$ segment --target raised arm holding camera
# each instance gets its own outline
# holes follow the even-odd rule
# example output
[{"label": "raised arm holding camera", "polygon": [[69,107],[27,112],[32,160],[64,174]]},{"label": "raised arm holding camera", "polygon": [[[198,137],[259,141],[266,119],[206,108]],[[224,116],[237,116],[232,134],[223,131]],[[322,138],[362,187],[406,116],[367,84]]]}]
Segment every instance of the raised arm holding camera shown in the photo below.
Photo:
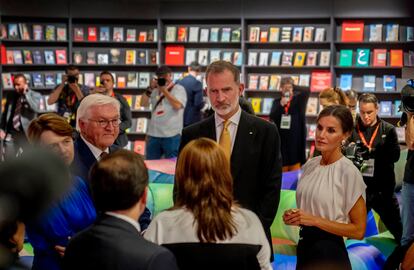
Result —
[{"label": "raised arm holding camera", "polygon": [[144,106],[152,105],[152,113],[147,133],[146,154],[146,159],[155,159],[177,157],[178,151],[183,125],[184,108],[187,100],[187,95],[185,89],[180,85],[175,84],[172,80],[172,70],[166,66],[162,66],[156,70],[157,77],[151,81],[151,85],[142,96],[141,105]]},{"label": "raised arm holding camera", "polygon": [[66,73],[62,78],[62,83],[57,86],[51,94],[48,100],[48,104],[51,105],[58,102],[58,109],[57,113],[67,119],[70,124],[75,128],[76,122],[76,111],[79,104],[83,97],[89,94],[89,88],[86,86],[78,84],[79,78],[79,69],[75,66],[68,66],[65,71]]}]

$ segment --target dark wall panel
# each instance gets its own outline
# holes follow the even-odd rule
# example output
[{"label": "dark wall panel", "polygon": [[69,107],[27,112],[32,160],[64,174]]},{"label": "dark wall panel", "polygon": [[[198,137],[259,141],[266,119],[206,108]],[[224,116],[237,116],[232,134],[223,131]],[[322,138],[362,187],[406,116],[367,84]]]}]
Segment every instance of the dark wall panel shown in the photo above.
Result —
[{"label": "dark wall panel", "polygon": [[1,15],[13,16],[32,17],[69,17],[69,4],[70,0],[53,0],[55,1],[47,0],[32,1],[28,0],[0,0],[0,9]]},{"label": "dark wall panel", "polygon": [[334,0],[334,5],[333,16],[337,17],[348,18],[353,18],[364,17],[375,18],[398,17],[414,17],[414,0]]},{"label": "dark wall panel", "polygon": [[213,0],[209,1],[203,0],[194,1],[196,0],[186,1],[169,1],[165,0],[160,2],[160,18],[177,19],[184,19],[223,18],[241,18],[242,14],[242,4],[241,0],[227,1],[229,0]]}]

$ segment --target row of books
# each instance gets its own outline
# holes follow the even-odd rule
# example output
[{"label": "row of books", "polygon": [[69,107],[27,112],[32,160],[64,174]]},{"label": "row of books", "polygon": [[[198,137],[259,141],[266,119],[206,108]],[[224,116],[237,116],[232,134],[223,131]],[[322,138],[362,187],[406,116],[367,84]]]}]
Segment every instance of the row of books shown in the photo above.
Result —
[{"label": "row of books", "polygon": [[[377,91],[397,91],[397,80],[395,75],[383,75],[382,80],[382,89],[377,85],[381,85],[381,78],[378,78],[374,75],[362,75],[362,91],[372,92]],[[339,86],[342,90],[357,89],[353,85],[353,74],[341,74],[339,78]]]},{"label": "row of books", "polygon": [[214,27],[184,26],[166,26],[165,33],[165,41],[168,42],[240,42],[241,33],[241,29],[228,26],[222,27]]},{"label": "row of books", "polygon": [[0,39],[17,40],[24,40],[47,41],[67,41],[67,26],[62,24],[58,25],[53,25],[49,24],[45,25],[41,24],[11,23],[7,24],[0,24]]},{"label": "row of books", "polygon": [[271,42],[321,42],[325,41],[326,37],[326,29],[322,27],[306,26],[307,27],[297,26],[286,26],[282,27],[272,26],[251,26],[249,29],[249,42],[258,42],[262,43]]},{"label": "row of books", "polygon": [[249,51],[248,56],[248,66],[293,66],[297,67],[308,66],[322,66],[326,67],[330,66],[330,59],[331,51],[307,51],[309,52],[303,51]]},{"label": "row of books", "polygon": [[249,98],[248,100],[251,104],[254,112],[257,114],[270,114],[274,98]]},{"label": "row of books", "polygon": [[217,60],[223,60],[231,62],[237,66],[241,66],[243,61],[241,52],[236,50],[209,49],[185,49],[185,47],[180,45],[178,46],[166,46],[165,53],[165,65],[187,65],[193,61],[198,61],[199,64],[203,66],[207,66],[208,64]]},{"label": "row of books", "polygon": [[108,26],[77,26],[79,25],[73,27],[73,39],[74,41],[105,42],[111,42],[109,41],[118,42],[156,42],[158,38],[158,32],[156,28],[144,29],[137,29],[133,27],[127,27],[125,30],[125,27],[117,26],[112,27]]},{"label": "row of books", "polygon": [[[374,42],[396,42],[401,40],[400,31],[400,25],[391,23],[385,25],[385,27],[381,24],[371,24],[367,26],[369,30],[368,33],[368,37],[364,37],[364,21],[345,21],[342,23],[341,40],[343,42],[361,42],[365,41]],[[414,26],[405,26],[406,32],[405,41],[414,41]]]},{"label": "row of books", "polygon": [[144,117],[139,117],[141,118],[132,119],[132,124],[130,128],[126,130],[126,133],[143,133],[145,134],[147,132],[149,119]]},{"label": "row of books", "polygon": [[110,64],[115,65],[119,64],[132,65],[157,65],[159,62],[159,56],[158,51],[154,50],[150,50],[140,49],[137,50],[133,49],[122,49],[113,48],[109,49],[95,49],[81,50],[75,49],[73,53],[73,63],[76,64],[106,65]]},{"label": "row of books", "polygon": [[[402,67],[404,64],[404,55],[403,50],[399,49],[391,49],[388,53],[386,49],[374,49],[371,58],[371,53],[370,49],[362,48],[357,48],[355,54],[355,58],[353,49],[344,49],[340,50],[339,55],[339,66],[346,67],[350,67],[354,65],[358,67],[366,67],[370,66],[377,67],[383,67],[387,66],[394,67]],[[414,51],[409,51],[409,54],[414,54]],[[408,65],[409,63],[405,63]]]},{"label": "row of books", "polygon": [[43,65],[41,64],[54,65],[67,64],[67,60],[66,49],[58,49],[54,50],[50,49],[26,49],[22,50],[18,49],[6,49],[6,59],[2,59],[2,64],[25,64],[29,65],[34,64]]},{"label": "row of books", "polygon": [[267,90],[280,91],[280,84],[282,77],[288,76],[292,78],[295,85],[304,86],[308,87],[310,83],[310,75],[308,74],[293,75],[289,74],[290,75],[270,74],[249,74],[248,79],[248,90]]}]

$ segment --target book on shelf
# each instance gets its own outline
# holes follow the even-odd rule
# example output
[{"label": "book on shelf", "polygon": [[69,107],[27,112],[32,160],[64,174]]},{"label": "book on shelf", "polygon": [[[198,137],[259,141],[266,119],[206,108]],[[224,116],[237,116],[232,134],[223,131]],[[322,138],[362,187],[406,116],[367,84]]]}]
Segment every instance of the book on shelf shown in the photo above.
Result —
[{"label": "book on shelf", "polygon": [[300,74],[299,76],[299,80],[298,85],[301,86],[309,87],[310,79],[310,75],[308,74]]},{"label": "book on shelf", "polygon": [[314,116],[318,114],[318,98],[316,97],[309,97],[306,108],[306,115],[309,116]]},{"label": "book on shelf", "polygon": [[263,102],[263,104],[261,113],[266,114],[270,114],[273,103],[274,98],[263,98],[262,104]]},{"label": "book on shelf", "polygon": [[120,49],[110,49],[110,58],[111,64],[119,64],[120,62],[120,57],[121,53]]},{"label": "book on shelf", "polygon": [[392,101],[380,101],[379,107],[379,115],[382,116],[392,116]]},{"label": "book on shelf", "polygon": [[292,42],[300,42],[302,41],[303,27],[294,27],[293,30],[292,38]]},{"label": "book on shelf", "polygon": [[352,50],[347,49],[343,49],[341,50],[340,51],[339,66],[345,67],[349,67],[352,66],[353,52]]},{"label": "book on shelf", "polygon": [[390,66],[393,67],[402,67],[403,65],[403,51],[400,49],[391,49],[390,52]]},{"label": "book on shelf", "polygon": [[252,105],[253,110],[255,113],[259,113],[261,112],[261,108],[262,98],[250,98],[250,101]]},{"label": "book on shelf", "polygon": [[114,27],[113,30],[113,41],[118,42],[123,42],[124,40],[124,28],[122,27]]},{"label": "book on shelf", "polygon": [[269,30],[269,37],[268,41],[271,42],[277,42],[279,41],[280,29],[279,27],[270,27]]},{"label": "book on shelf", "polygon": [[309,51],[307,54],[306,62],[306,66],[316,66],[317,61],[318,53],[317,51]]},{"label": "book on shelf", "polygon": [[356,54],[356,66],[361,67],[368,67],[370,64],[370,51],[371,50],[367,49],[358,48]]},{"label": "book on shelf", "polygon": [[178,27],[177,34],[177,41],[180,42],[186,42],[187,40],[187,27],[183,26],[179,26],[181,27]]},{"label": "book on shelf", "polygon": [[[138,35],[138,42],[145,42],[149,41],[148,39],[148,35],[146,31],[140,31]],[[127,40],[128,38],[128,30],[131,30],[129,34],[129,38],[132,42],[132,38],[137,34],[135,33],[137,32],[131,31],[136,29],[128,29],[127,32]],[[135,37],[134,40],[136,39]]]},{"label": "book on shelf", "polygon": [[14,64],[23,64],[23,58],[21,50],[13,50],[13,54]]},{"label": "book on shelf", "polygon": [[331,87],[332,83],[331,84],[332,77],[331,72],[327,71],[313,71],[311,74],[311,79],[310,90],[313,92],[318,92],[330,87]]},{"label": "book on shelf", "polygon": [[210,31],[210,42],[218,42],[219,40],[219,28],[217,27],[212,27]]},{"label": "book on shelf", "polygon": [[330,60],[331,52],[329,51],[321,51],[320,54],[319,66],[328,67],[330,66]]},{"label": "book on shelf", "polygon": [[231,35],[231,42],[240,42],[241,34],[241,29],[239,28],[235,29],[233,29]]},{"label": "book on shelf", "polygon": [[43,40],[44,36],[43,38],[43,26],[38,24],[33,24],[35,25],[32,25],[33,36],[33,40],[35,40],[39,41]]},{"label": "book on shelf", "polygon": [[203,66],[207,66],[209,64],[208,61],[208,57],[209,51],[205,49],[203,49],[198,51],[198,60],[199,64]]},{"label": "book on shelf", "polygon": [[402,109],[401,104],[401,100],[395,100],[393,106],[393,115],[396,116],[401,117],[402,115],[403,110]]},{"label": "book on shelf", "polygon": [[387,50],[385,49],[374,49],[373,52],[373,66],[376,67],[382,67],[386,66],[387,62]]},{"label": "book on shelf", "polygon": [[0,24],[0,39],[7,39],[7,32],[6,25],[4,24]]},{"label": "book on shelf", "polygon": [[136,140],[133,145],[133,150],[134,152],[143,156],[145,156],[146,142],[145,140]]},{"label": "book on shelf", "polygon": [[45,87],[54,87],[56,84],[56,78],[54,73],[46,73],[44,74],[45,80]]},{"label": "book on shelf", "polygon": [[21,40],[30,40],[30,35],[27,24],[25,23],[20,23],[18,24],[20,33]]},{"label": "book on shelf", "polygon": [[110,40],[110,28],[107,26],[104,26],[100,27],[100,29],[99,40],[102,41],[106,42]]},{"label": "book on shelf", "polygon": [[3,88],[6,89],[11,89],[13,88],[13,84],[12,77],[10,73],[2,73],[2,80]]},{"label": "book on shelf", "polygon": [[271,76],[270,74],[269,90],[274,90],[278,91],[280,89],[280,85],[281,77],[280,75],[272,74]]},{"label": "book on shelf", "polygon": [[293,66],[297,67],[301,67],[303,66],[305,62],[306,52],[296,52],[295,54],[294,63],[293,61]]},{"label": "book on shelf", "polygon": [[191,62],[196,61],[197,57],[197,50],[193,49],[187,49],[186,52],[185,62],[187,66],[191,64]]},{"label": "book on shelf", "polygon": [[259,75],[254,74],[250,74],[248,78],[249,80],[248,89],[249,89],[253,90],[258,89],[259,77]]},{"label": "book on shelf", "polygon": [[399,24],[387,24],[386,27],[386,37],[385,41],[390,42],[395,42],[399,40]]},{"label": "book on shelf", "polygon": [[284,51],[282,55],[281,66],[292,66],[293,52],[291,51]]},{"label": "book on shelf", "polygon": [[222,28],[221,38],[221,42],[230,42],[231,36],[231,28],[229,27],[226,27]]},{"label": "book on shelf", "polygon": [[258,67],[259,66],[268,66],[268,64],[269,52],[260,52],[259,57]]},{"label": "book on shelf", "polygon": [[147,132],[148,120],[147,118],[141,117],[139,118],[137,118],[137,124],[135,132],[138,133],[145,133]]},{"label": "book on shelf", "polygon": [[73,54],[73,63],[76,64],[82,64],[83,62],[83,52],[81,51],[74,51]]},{"label": "book on shelf", "polygon": [[258,52],[254,51],[250,51],[252,52],[249,52],[248,57],[248,66],[256,66],[257,64],[257,60]]},{"label": "book on shelf", "polygon": [[84,28],[82,27],[74,27],[74,41],[84,41]]},{"label": "book on shelf", "polygon": [[209,41],[209,37],[210,29],[208,28],[202,28],[200,31],[200,42],[207,42]]},{"label": "book on shelf", "polygon": [[168,65],[184,65],[185,61],[184,60],[185,55],[184,54],[184,46],[179,45],[177,46],[168,45],[165,49],[165,64]]},{"label": "book on shelf", "polygon": [[126,88],[126,77],[124,76],[118,76],[117,81],[117,87],[120,88]]},{"label": "book on shelf", "polygon": [[315,140],[316,132],[316,124],[306,124],[307,128],[307,139],[310,140]]},{"label": "book on shelf", "polygon": [[406,29],[406,41],[414,41],[414,26],[407,26]]},{"label": "book on shelf", "polygon": [[166,29],[165,41],[168,42],[175,42],[176,40],[176,36],[177,28],[174,26],[167,26]]},{"label": "book on shelf", "polygon": [[315,32],[315,36],[314,41],[317,42],[321,42],[325,41],[326,29],[324,28],[317,27],[319,28],[316,28]]},{"label": "book on shelf", "polygon": [[57,40],[58,41],[66,41],[67,39],[67,31],[66,27],[63,27],[59,26],[56,28]]},{"label": "book on shelf", "polygon": [[261,30],[260,33],[260,37],[259,41],[262,43],[264,43],[268,42],[268,31],[266,30]]},{"label": "book on shelf", "polygon": [[14,64],[14,52],[11,50],[7,50],[6,53],[6,63],[9,64]]},{"label": "book on shelf", "polygon": [[269,76],[267,75],[262,75],[260,76],[259,85],[259,90],[268,90],[269,86]]},{"label": "book on shelf", "polygon": [[408,61],[407,66],[411,66],[410,67],[414,66],[414,51],[411,51],[411,49],[408,53]]},{"label": "book on shelf", "polygon": [[127,75],[127,80],[126,87],[131,88],[137,88],[138,86],[138,74],[134,72],[129,72]]},{"label": "book on shelf", "polygon": [[150,84],[150,79],[151,76],[149,72],[140,72],[139,75],[138,87],[142,89],[143,89],[147,88]]},{"label": "book on shelf", "polygon": [[67,64],[67,60],[66,51],[65,49],[60,49],[55,51],[56,55],[56,64]]},{"label": "book on shelf", "polygon": [[45,37],[46,41],[54,41],[56,40],[55,31],[55,25],[46,25],[45,32]]},{"label": "book on shelf", "polygon": [[33,64],[32,54],[30,50],[23,50],[23,54],[24,64]]},{"label": "book on shelf", "polygon": [[96,87],[95,86],[95,74],[91,72],[87,72],[85,73],[84,74],[84,80],[85,78],[84,84],[89,87],[92,88]]},{"label": "book on shelf", "polygon": [[189,26],[189,36],[188,41],[191,42],[198,42],[199,34],[199,27],[195,26],[191,26],[190,28]]},{"label": "book on shelf", "polygon": [[210,52],[210,62],[208,63],[212,63],[212,62],[220,60],[220,57],[221,51],[216,49],[211,49]]},{"label": "book on shelf", "polygon": [[158,29],[150,29],[148,30],[147,41],[152,42],[156,42],[158,39]]},{"label": "book on shelf", "polygon": [[94,26],[90,26],[86,28],[88,32],[87,39],[89,41],[97,41],[97,28]]},{"label": "book on shelf", "polygon": [[8,39],[13,40],[17,40],[19,39],[18,26],[19,25],[12,23],[14,24],[8,24]]},{"label": "book on shelf", "polygon": [[259,42],[260,34],[260,27],[253,26],[251,27],[250,28],[249,41],[252,42]]},{"label": "book on shelf", "polygon": [[364,91],[371,92],[375,91],[376,85],[376,76],[374,75],[364,75],[363,78],[363,86],[362,90]]},{"label": "book on shelf", "polygon": [[241,66],[243,62],[243,54],[239,51],[235,51],[233,55],[233,64],[237,66]]},{"label": "book on shelf", "polygon": [[345,21],[342,23],[341,40],[343,42],[363,42],[364,38],[364,22],[362,21]]},{"label": "book on shelf", "polygon": [[32,76],[33,86],[36,88],[43,88],[44,86],[43,74],[42,73],[34,72],[33,74],[32,72]]},{"label": "book on shelf", "polygon": [[94,51],[87,51],[87,56],[86,63],[91,65],[95,65],[96,63],[96,52]]},{"label": "book on shelf", "polygon": [[[126,42],[136,42],[137,40],[136,33],[136,29],[127,28],[126,31]],[[143,41],[140,42],[144,42],[146,38],[142,37],[142,38]],[[145,33],[146,35],[146,32],[142,32]]]},{"label": "book on shelf", "polygon": [[384,75],[383,78],[383,90],[386,91],[395,91],[396,89],[396,76],[394,75]]},{"label": "book on shelf", "polygon": [[45,63],[44,60],[42,52],[39,50],[34,50],[33,53],[33,63],[39,65],[41,65]]},{"label": "book on shelf", "polygon": [[148,58],[147,51],[145,50],[138,50],[137,53],[137,59],[136,64],[140,65],[144,65],[149,63],[148,62],[147,56]]},{"label": "book on shelf", "polygon": [[294,85],[298,85],[299,83],[299,76],[295,75],[292,75],[290,76],[293,81],[293,83]]},{"label": "book on shelf", "polygon": [[289,42],[291,41],[291,37],[292,27],[286,26],[284,27],[282,27],[281,34],[281,42]]},{"label": "book on shelf", "polygon": [[372,42],[381,42],[382,40],[382,31],[383,25],[381,24],[372,24],[370,25],[369,26],[369,41]]},{"label": "book on shelf", "polygon": [[142,99],[142,95],[136,95],[133,100],[133,107],[131,104],[131,108],[133,108],[135,110],[143,110],[146,108],[144,107],[143,107],[141,103]]},{"label": "book on shelf", "polygon": [[224,51],[223,54],[222,59],[223,61],[232,62],[232,54],[234,54],[230,51]]},{"label": "book on shelf", "polygon": [[278,66],[280,65],[281,53],[280,51],[273,51],[271,55],[270,64],[270,66]]},{"label": "book on shelf", "polygon": [[340,81],[339,85],[340,89],[345,91],[348,90],[352,89],[352,74],[341,74],[340,77]]},{"label": "book on shelf", "polygon": [[97,53],[97,64],[101,65],[105,65],[109,64],[109,54],[107,53]]},{"label": "book on shelf", "polygon": [[314,27],[312,26],[306,26],[308,27],[304,27],[303,41],[306,42],[311,42],[313,41]]},{"label": "book on shelf", "polygon": [[130,50],[126,50],[125,59],[125,64],[128,65],[135,65],[136,63],[136,51],[133,49],[128,49]]}]

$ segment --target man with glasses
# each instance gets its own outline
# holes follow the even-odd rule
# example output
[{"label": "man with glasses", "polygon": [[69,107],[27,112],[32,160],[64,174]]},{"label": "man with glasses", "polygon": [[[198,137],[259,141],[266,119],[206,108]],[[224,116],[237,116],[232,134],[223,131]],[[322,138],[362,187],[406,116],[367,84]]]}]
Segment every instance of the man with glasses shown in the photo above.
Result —
[{"label": "man with glasses", "polygon": [[[98,94],[91,94],[84,98],[80,104],[77,111],[76,125],[76,129],[80,134],[75,141],[75,156],[73,164],[72,162],[74,174],[78,175],[84,179],[88,179],[90,168],[104,156],[119,149],[117,146],[113,145],[119,133],[119,126],[121,122],[120,117],[120,105],[119,101],[109,96]],[[142,230],[145,230],[149,224],[151,215],[147,207],[139,220]]]}]

